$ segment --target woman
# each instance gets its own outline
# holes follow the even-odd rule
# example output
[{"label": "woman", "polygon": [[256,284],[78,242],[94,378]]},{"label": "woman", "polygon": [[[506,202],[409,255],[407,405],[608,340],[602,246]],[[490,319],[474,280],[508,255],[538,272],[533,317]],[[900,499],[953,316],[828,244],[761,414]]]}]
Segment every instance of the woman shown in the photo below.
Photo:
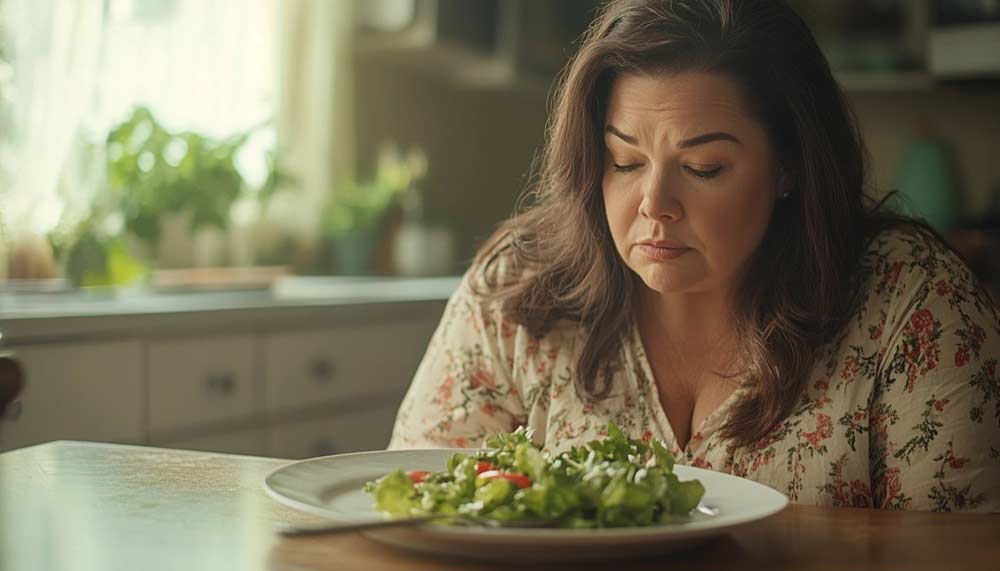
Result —
[{"label": "woman", "polygon": [[996,310],[963,263],[924,225],[885,213],[866,197],[866,153],[852,115],[816,43],[801,19],[782,2],[771,0],[628,0],[611,3],[591,28],[561,82],[532,199],[486,243],[450,303],[397,418],[392,447],[477,447],[488,434],[527,424],[547,450],[561,450],[600,436],[609,419],[635,437],[661,439],[683,463],[732,473],[770,485],[799,503],[927,510],[1000,510],[1000,391],[997,380],[1000,326]]}]

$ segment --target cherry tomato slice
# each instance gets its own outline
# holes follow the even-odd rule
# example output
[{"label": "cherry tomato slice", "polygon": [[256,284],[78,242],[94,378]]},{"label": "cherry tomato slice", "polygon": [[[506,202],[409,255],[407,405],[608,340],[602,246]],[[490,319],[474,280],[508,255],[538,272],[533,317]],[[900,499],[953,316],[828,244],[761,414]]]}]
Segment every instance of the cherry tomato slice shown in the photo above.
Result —
[{"label": "cherry tomato slice", "polygon": [[527,488],[531,486],[531,481],[527,476],[520,474],[507,472],[503,472],[496,470],[490,470],[479,474],[479,477],[487,480],[499,478],[508,480],[519,488]]},{"label": "cherry tomato slice", "polygon": [[488,471],[495,471],[498,467],[491,463],[486,461],[479,461],[476,466],[476,474],[478,475]]},{"label": "cherry tomato slice", "polygon": [[526,476],[521,474],[509,473],[504,473],[499,477],[506,479],[510,481],[520,488],[529,488],[532,484],[531,480]]},{"label": "cherry tomato slice", "polygon": [[408,476],[414,484],[418,484],[424,481],[429,473],[428,471],[416,470],[412,470],[407,473]]}]

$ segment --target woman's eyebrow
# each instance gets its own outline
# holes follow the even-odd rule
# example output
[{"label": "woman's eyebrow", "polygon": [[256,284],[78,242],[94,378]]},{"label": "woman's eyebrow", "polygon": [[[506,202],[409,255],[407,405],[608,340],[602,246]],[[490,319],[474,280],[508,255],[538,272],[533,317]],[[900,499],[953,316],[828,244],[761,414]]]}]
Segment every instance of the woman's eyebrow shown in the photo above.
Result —
[{"label": "woman's eyebrow", "polygon": [[[678,148],[688,148],[716,141],[728,141],[742,146],[742,142],[732,134],[724,132],[712,132],[693,137],[682,141],[677,144]],[[625,142],[633,146],[637,145],[638,141],[636,137],[624,133],[612,125],[606,125],[606,132],[611,133]]]},{"label": "woman's eyebrow", "polygon": [[611,133],[625,142],[631,145],[635,146],[638,142],[637,138],[633,136],[625,134],[615,127],[610,124],[606,126],[606,132]]},{"label": "woman's eyebrow", "polygon": [[687,148],[716,141],[728,141],[737,144],[742,145],[741,141],[733,135],[725,132],[711,132],[684,140],[678,144],[678,148]]}]

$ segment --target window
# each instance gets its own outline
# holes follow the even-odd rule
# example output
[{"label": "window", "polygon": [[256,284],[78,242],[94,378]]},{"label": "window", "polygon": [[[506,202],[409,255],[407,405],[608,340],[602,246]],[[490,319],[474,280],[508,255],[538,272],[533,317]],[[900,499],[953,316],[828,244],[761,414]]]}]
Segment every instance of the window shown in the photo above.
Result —
[{"label": "window", "polygon": [[[141,107],[170,135],[194,134],[209,142],[220,142],[241,134],[249,135],[234,154],[235,169],[250,194],[265,184],[269,174],[269,154],[275,150],[278,91],[280,8],[275,0],[98,0],[81,2],[52,0],[0,0],[0,123],[3,127],[0,159],[0,226],[9,239],[26,233],[46,237],[58,248],[72,248],[73,234],[90,221],[112,181],[105,166],[119,149],[107,141],[108,135],[130,118]],[[102,216],[97,231],[109,236],[120,232],[123,216]],[[175,145],[163,147],[174,154],[192,150]],[[149,155],[136,160],[140,170],[149,165]]]}]

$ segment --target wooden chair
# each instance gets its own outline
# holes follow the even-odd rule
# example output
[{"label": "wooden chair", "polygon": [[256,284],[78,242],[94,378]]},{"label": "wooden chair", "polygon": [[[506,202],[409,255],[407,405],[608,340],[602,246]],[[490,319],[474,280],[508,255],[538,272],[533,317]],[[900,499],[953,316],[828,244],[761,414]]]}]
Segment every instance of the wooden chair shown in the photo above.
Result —
[{"label": "wooden chair", "polygon": [[9,408],[17,399],[23,389],[25,384],[23,371],[20,365],[13,357],[0,355],[0,420],[2,420]]}]

